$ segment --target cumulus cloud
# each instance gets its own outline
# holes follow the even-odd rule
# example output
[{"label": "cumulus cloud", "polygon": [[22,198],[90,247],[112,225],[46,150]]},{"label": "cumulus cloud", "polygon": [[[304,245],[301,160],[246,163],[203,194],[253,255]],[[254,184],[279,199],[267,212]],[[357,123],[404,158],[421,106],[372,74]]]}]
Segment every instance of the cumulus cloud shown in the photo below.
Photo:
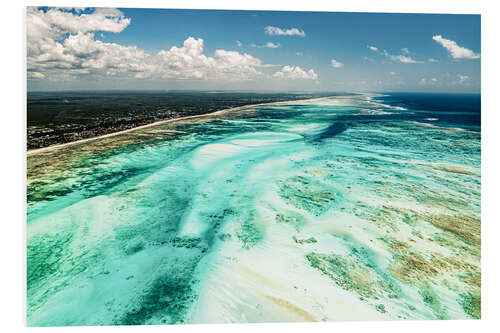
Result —
[{"label": "cumulus cloud", "polygon": [[[31,7],[27,11],[27,32],[28,36],[27,59],[28,80],[69,80],[86,78],[99,79],[105,77],[112,77],[118,79],[218,80],[249,80],[262,78],[299,79],[317,80],[317,75],[313,69],[306,71],[297,66],[285,66],[279,71],[273,74],[267,74],[261,70],[266,67],[282,66],[280,65],[264,64],[261,60],[247,53],[217,49],[212,55],[205,54],[204,39],[189,37],[180,45],[154,53],[149,53],[135,46],[126,46],[115,43],[105,42],[96,38],[103,31],[113,33],[121,32],[131,22],[120,11],[112,9],[95,9],[75,10],[50,8],[43,10]],[[264,47],[277,48],[279,43],[268,42]]]},{"label": "cumulus cloud", "polygon": [[42,79],[46,76],[44,74],[37,72],[28,72],[28,78],[31,79]]},{"label": "cumulus cloud", "polygon": [[155,77],[159,76],[164,79],[249,79],[264,75],[257,68],[262,65],[261,60],[246,53],[240,53],[236,51],[216,50],[213,57],[209,57],[203,53],[204,43],[203,39],[190,37],[184,41],[182,48],[174,46],[169,50],[163,50],[154,55],[150,55],[145,59],[143,70],[140,75],[144,77]]},{"label": "cumulus cloud", "polygon": [[280,43],[277,43],[269,42],[263,45],[258,45],[254,44],[250,45],[251,47],[258,48],[276,48],[280,47]]},{"label": "cumulus cloud", "polygon": [[265,27],[265,33],[269,35],[279,35],[292,36],[297,35],[295,36],[305,37],[306,35],[304,31],[297,28],[295,28],[283,29],[278,27],[272,26],[269,26]]},{"label": "cumulus cloud", "polygon": [[303,56],[303,53],[301,52],[296,52],[295,54],[298,56]]},{"label": "cumulus cloud", "polygon": [[438,60],[433,58],[429,58],[428,61],[429,62],[435,63],[440,62]]},{"label": "cumulus cloud", "polygon": [[391,76],[397,75],[397,73],[393,71],[389,73]]},{"label": "cumulus cloud", "polygon": [[402,63],[416,63],[418,62],[410,57],[405,56],[401,55],[397,55],[399,56],[390,56],[391,60],[397,60],[401,62]]},{"label": "cumulus cloud", "polygon": [[273,73],[273,77],[281,79],[293,79],[291,80],[300,79],[306,79],[317,80],[319,76],[315,73],[313,69],[311,69],[307,72],[298,66],[284,66],[280,71]]},{"label": "cumulus cloud", "polygon": [[476,59],[480,58],[480,55],[475,53],[471,50],[464,47],[459,46],[456,42],[448,39],[443,38],[441,35],[436,35],[432,37],[432,38],[446,49],[451,57],[455,59]]},{"label": "cumulus cloud", "polygon": [[415,60],[408,56],[400,55],[393,55],[389,54],[385,49],[383,52],[383,53],[387,58],[393,61],[404,63],[416,63],[419,62]]},{"label": "cumulus cloud", "polygon": [[281,45],[279,43],[275,43],[270,42],[266,43],[266,47],[269,48],[277,48]]},{"label": "cumulus cloud", "polygon": [[104,31],[117,33],[120,32],[130,24],[131,19],[124,17],[123,13],[117,9],[107,8],[97,8],[89,13],[79,15],[75,15],[70,9],[64,8],[50,8],[45,11],[39,10],[35,7],[27,7],[27,29],[28,45],[39,40],[49,38],[53,39],[60,38],[67,33],[84,33],[94,31]]},{"label": "cumulus cloud", "polygon": [[[421,61],[418,61],[407,55],[411,53],[408,48],[403,48],[401,49],[403,53],[408,54],[406,55],[393,55],[389,54],[386,50],[380,51],[377,47],[370,45],[366,46],[371,50],[375,52],[383,55],[387,58],[392,61],[404,63],[418,63]],[[368,60],[370,58],[365,57],[365,60]]]},{"label": "cumulus cloud", "polygon": [[344,66],[344,64],[334,59],[332,59],[331,62],[331,66],[335,68],[340,68]]},{"label": "cumulus cloud", "polygon": [[67,79],[85,75],[92,75],[131,78],[178,79],[249,79],[264,75],[257,69],[262,66],[261,60],[248,54],[234,51],[216,50],[213,57],[208,56],[203,53],[204,47],[203,39],[190,37],[186,39],[181,47],[174,46],[168,50],[162,50],[155,54],[149,54],[134,46],[124,46],[113,43],[106,43],[95,39],[93,33],[80,33],[69,37],[62,43],[56,43],[41,54],[32,54],[28,56],[28,71],[43,73],[49,78],[58,79],[58,78]]},{"label": "cumulus cloud", "polygon": [[[96,33],[103,31],[114,33],[122,31],[131,21],[116,9],[75,10],[50,8],[45,10],[29,7],[27,11],[27,32],[28,36],[27,61],[28,79],[33,80],[41,79],[64,80],[80,78],[84,76],[141,79],[211,79],[246,80],[271,76],[259,71],[264,67],[271,67],[276,65],[263,64],[261,60],[249,54],[235,51],[217,50],[211,56],[204,53],[204,39],[189,37],[179,46],[174,46],[169,49],[150,54],[134,46],[125,46],[115,43],[104,42],[96,38]],[[293,78],[300,76],[300,68],[295,67],[294,74],[282,76]],[[268,43],[265,47],[276,47],[280,44]],[[305,73],[311,77],[310,72]]]}]

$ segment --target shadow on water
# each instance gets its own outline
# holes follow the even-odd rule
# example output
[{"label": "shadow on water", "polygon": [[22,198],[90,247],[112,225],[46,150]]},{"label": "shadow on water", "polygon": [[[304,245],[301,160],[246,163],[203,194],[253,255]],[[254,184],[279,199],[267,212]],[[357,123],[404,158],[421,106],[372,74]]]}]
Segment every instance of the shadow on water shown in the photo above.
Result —
[{"label": "shadow on water", "polygon": [[321,142],[325,139],[331,138],[343,132],[348,128],[347,123],[343,122],[336,122],[331,125],[327,127],[324,131],[311,137],[306,141],[309,141],[314,143],[318,143]]}]

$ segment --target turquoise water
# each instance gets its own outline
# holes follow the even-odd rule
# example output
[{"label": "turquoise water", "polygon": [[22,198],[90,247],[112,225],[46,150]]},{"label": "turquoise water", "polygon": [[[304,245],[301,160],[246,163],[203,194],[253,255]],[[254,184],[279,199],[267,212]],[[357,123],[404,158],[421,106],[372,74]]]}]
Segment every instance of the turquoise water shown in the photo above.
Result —
[{"label": "turquoise water", "polygon": [[43,153],[28,156],[27,297],[29,326],[170,324],[181,323],[423,319],[459,319],[480,318],[480,131],[420,121],[419,111],[379,103],[382,96],[359,95],[269,105],[197,119],[169,123]]}]

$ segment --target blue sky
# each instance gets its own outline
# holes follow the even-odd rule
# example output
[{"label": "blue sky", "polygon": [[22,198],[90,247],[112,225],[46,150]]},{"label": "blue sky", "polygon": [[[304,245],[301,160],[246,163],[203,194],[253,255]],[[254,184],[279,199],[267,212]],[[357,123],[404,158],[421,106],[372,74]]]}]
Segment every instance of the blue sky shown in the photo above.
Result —
[{"label": "blue sky", "polygon": [[131,9],[98,9],[72,10],[28,8],[28,89],[203,89],[270,90],[390,91],[476,92],[480,92],[480,15],[298,12]]}]

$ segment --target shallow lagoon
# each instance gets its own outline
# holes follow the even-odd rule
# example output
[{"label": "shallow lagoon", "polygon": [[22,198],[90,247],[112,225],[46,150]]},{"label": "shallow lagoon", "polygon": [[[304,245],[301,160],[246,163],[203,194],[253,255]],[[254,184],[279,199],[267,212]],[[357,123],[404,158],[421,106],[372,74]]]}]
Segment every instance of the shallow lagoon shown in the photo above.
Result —
[{"label": "shallow lagoon", "polygon": [[276,104],[164,124],[28,157],[28,224],[27,229],[28,261],[28,324],[32,326],[244,322],[422,319],[461,319],[480,318],[480,128],[442,124],[439,113],[382,104],[383,96],[358,95]]}]

